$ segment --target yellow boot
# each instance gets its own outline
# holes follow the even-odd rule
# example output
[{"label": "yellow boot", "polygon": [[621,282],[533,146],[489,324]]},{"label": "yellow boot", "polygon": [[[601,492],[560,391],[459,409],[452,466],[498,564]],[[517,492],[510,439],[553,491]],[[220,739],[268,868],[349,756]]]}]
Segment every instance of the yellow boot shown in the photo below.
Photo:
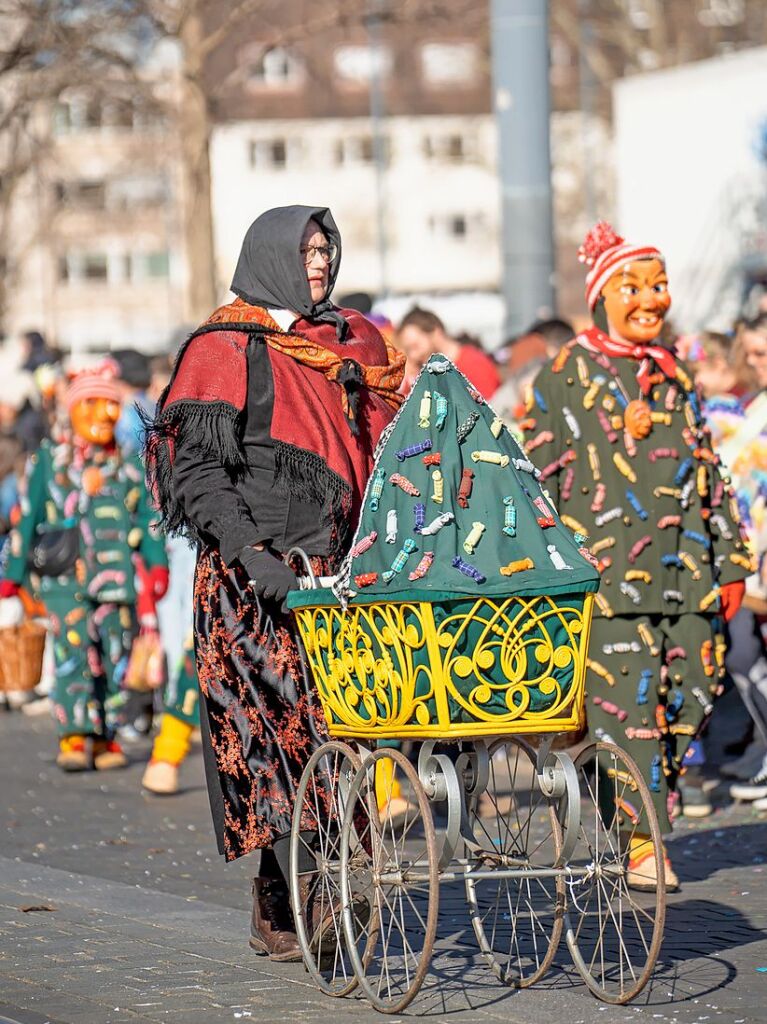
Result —
[{"label": "yellow boot", "polygon": [[74,772],[87,770],[90,766],[86,745],[85,737],[81,735],[72,735],[60,738],[59,751],[55,762],[63,771]]},{"label": "yellow boot", "polygon": [[395,763],[391,758],[387,757],[376,761],[375,785],[377,805],[381,821],[401,822],[413,805],[402,794],[401,786],[395,775]]},{"label": "yellow boot", "polygon": [[179,766],[189,753],[193,727],[166,712],[163,716],[160,731],[154,742],[152,756],[143,775],[142,784],[144,788],[159,795],[173,795],[179,791]]},{"label": "yellow boot", "polygon": [[[656,863],[653,843],[651,837],[644,835],[633,835],[629,844],[629,859],[627,881],[628,886],[640,891],[654,891],[657,887]],[[679,890],[679,881],[673,869],[663,844],[663,857],[666,891],[673,892]]]}]

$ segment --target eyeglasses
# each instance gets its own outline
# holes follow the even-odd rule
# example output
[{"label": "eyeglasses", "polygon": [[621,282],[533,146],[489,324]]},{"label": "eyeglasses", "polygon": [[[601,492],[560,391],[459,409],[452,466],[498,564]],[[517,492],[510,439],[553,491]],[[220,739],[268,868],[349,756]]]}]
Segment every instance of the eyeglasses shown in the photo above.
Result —
[{"label": "eyeglasses", "polygon": [[328,245],[320,246],[311,246],[301,247],[300,252],[304,259],[305,265],[310,265],[313,261],[316,255],[319,254],[325,264],[329,264],[335,259],[338,251],[337,247],[335,243],[329,243]]}]

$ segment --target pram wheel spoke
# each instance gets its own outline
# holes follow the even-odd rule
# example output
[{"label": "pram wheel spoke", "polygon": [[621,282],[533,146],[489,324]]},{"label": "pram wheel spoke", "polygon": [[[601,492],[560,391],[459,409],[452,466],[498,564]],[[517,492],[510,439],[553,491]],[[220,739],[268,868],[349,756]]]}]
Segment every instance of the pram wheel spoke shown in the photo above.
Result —
[{"label": "pram wheel spoke", "polygon": [[306,967],[319,988],[326,994],[339,997],[350,993],[358,984],[343,938],[340,885],[340,846],[343,817],[351,781],[361,762],[355,751],[344,742],[330,741],[318,748],[311,757],[302,775],[297,794],[291,835],[290,882],[291,899],[297,935]]},{"label": "pram wheel spoke", "polygon": [[[599,742],[585,747],[575,760],[581,794],[580,841],[568,865],[571,871],[567,881],[566,939],[578,971],[594,995],[610,1003],[625,1004],[637,995],[649,980],[661,946],[666,907],[662,841],[650,793],[634,760],[614,744]],[[647,857],[653,858],[658,887],[648,892],[630,886],[629,859],[632,851],[635,855],[642,836],[647,836]]]},{"label": "pram wheel spoke", "polygon": [[[564,883],[562,876],[533,877],[528,872],[555,867],[562,845],[562,836],[554,802],[542,793],[537,783],[534,752],[524,741],[509,737],[496,741],[489,749],[489,775],[486,790],[472,800],[468,809],[469,827],[475,842],[467,851],[474,869],[493,872],[486,877],[466,877],[466,895],[477,940],[495,975],[506,985],[525,988],[535,983],[546,973],[555,955],[563,927]],[[501,872],[520,870],[519,876],[499,877]]]},{"label": "pram wheel spoke", "polygon": [[[370,1003],[382,1013],[398,1013],[416,996],[429,967],[437,926],[439,887],[437,847],[430,805],[415,769],[399,750],[382,748],[367,758],[353,780],[345,813],[341,841],[341,874],[344,932],[354,970]],[[376,773],[378,764],[390,760],[388,771]],[[393,799],[396,782],[397,800]],[[381,778],[385,780],[382,793]]]}]

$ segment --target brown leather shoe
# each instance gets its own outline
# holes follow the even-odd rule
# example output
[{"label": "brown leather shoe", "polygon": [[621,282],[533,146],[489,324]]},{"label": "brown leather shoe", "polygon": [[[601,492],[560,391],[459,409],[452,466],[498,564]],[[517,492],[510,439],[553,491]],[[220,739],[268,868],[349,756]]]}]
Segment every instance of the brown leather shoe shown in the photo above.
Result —
[{"label": "brown leather shoe", "polygon": [[[319,896],[316,875],[303,875],[299,881],[299,897],[310,925],[310,942],[312,953],[320,962],[320,966],[326,966],[328,960],[333,961],[336,955],[336,945],[339,941],[343,942],[341,901],[337,898],[331,902]],[[353,902],[353,916],[357,937],[367,925],[370,918],[370,905],[366,896],[355,894]]]},{"label": "brown leather shoe", "polygon": [[260,955],[268,955],[271,960],[283,962],[295,962],[303,959],[295,931],[290,905],[288,888],[283,879],[253,878],[252,892],[254,897],[251,924],[250,946]]}]

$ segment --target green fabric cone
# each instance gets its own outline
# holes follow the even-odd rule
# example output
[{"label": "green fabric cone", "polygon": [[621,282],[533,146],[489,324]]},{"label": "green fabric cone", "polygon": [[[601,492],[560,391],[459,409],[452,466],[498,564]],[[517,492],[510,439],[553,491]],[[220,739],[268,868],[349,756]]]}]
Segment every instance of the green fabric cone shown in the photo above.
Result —
[{"label": "green fabric cone", "polygon": [[[599,573],[580,553],[573,533],[563,525],[533,474],[515,466],[529,463],[513,436],[476,392],[456,367],[441,355],[433,355],[420,375],[377,454],[376,466],[366,492],[354,545],[375,531],[377,540],[365,551],[352,558],[350,588],[357,596],[352,600],[442,600],[448,595],[503,596],[594,592],[598,587]],[[423,535],[416,530],[415,506],[424,504],[426,527],[442,513],[451,513],[455,518],[433,535]],[[388,581],[385,575],[408,540],[414,547],[401,570]],[[512,498],[516,512],[515,536],[504,534],[506,498]],[[427,551],[434,554],[433,564],[423,578],[412,582],[409,578]],[[473,471],[472,490],[464,508],[458,500],[464,469]],[[421,497],[409,495],[389,480],[397,472],[418,488]],[[484,583],[469,577],[451,564],[457,556],[484,576]],[[400,461],[396,454],[429,439],[432,448]],[[529,557],[532,567],[504,577],[500,568]],[[472,553],[463,547],[476,522],[485,526]],[[502,466],[471,457],[474,452],[496,452],[505,462]],[[397,518],[396,541],[387,543],[387,519],[393,510]],[[438,468],[443,478],[443,502],[436,503],[434,475]],[[476,421],[461,444],[458,437],[461,425],[476,417]],[[537,521],[546,511],[554,518],[554,525],[543,529]],[[441,454],[439,467],[424,464],[424,455]],[[357,578],[374,572],[377,581],[363,588]],[[447,413],[440,425],[438,394],[447,404]],[[385,480],[375,509],[376,478]],[[535,498],[545,506],[536,508]]]}]

